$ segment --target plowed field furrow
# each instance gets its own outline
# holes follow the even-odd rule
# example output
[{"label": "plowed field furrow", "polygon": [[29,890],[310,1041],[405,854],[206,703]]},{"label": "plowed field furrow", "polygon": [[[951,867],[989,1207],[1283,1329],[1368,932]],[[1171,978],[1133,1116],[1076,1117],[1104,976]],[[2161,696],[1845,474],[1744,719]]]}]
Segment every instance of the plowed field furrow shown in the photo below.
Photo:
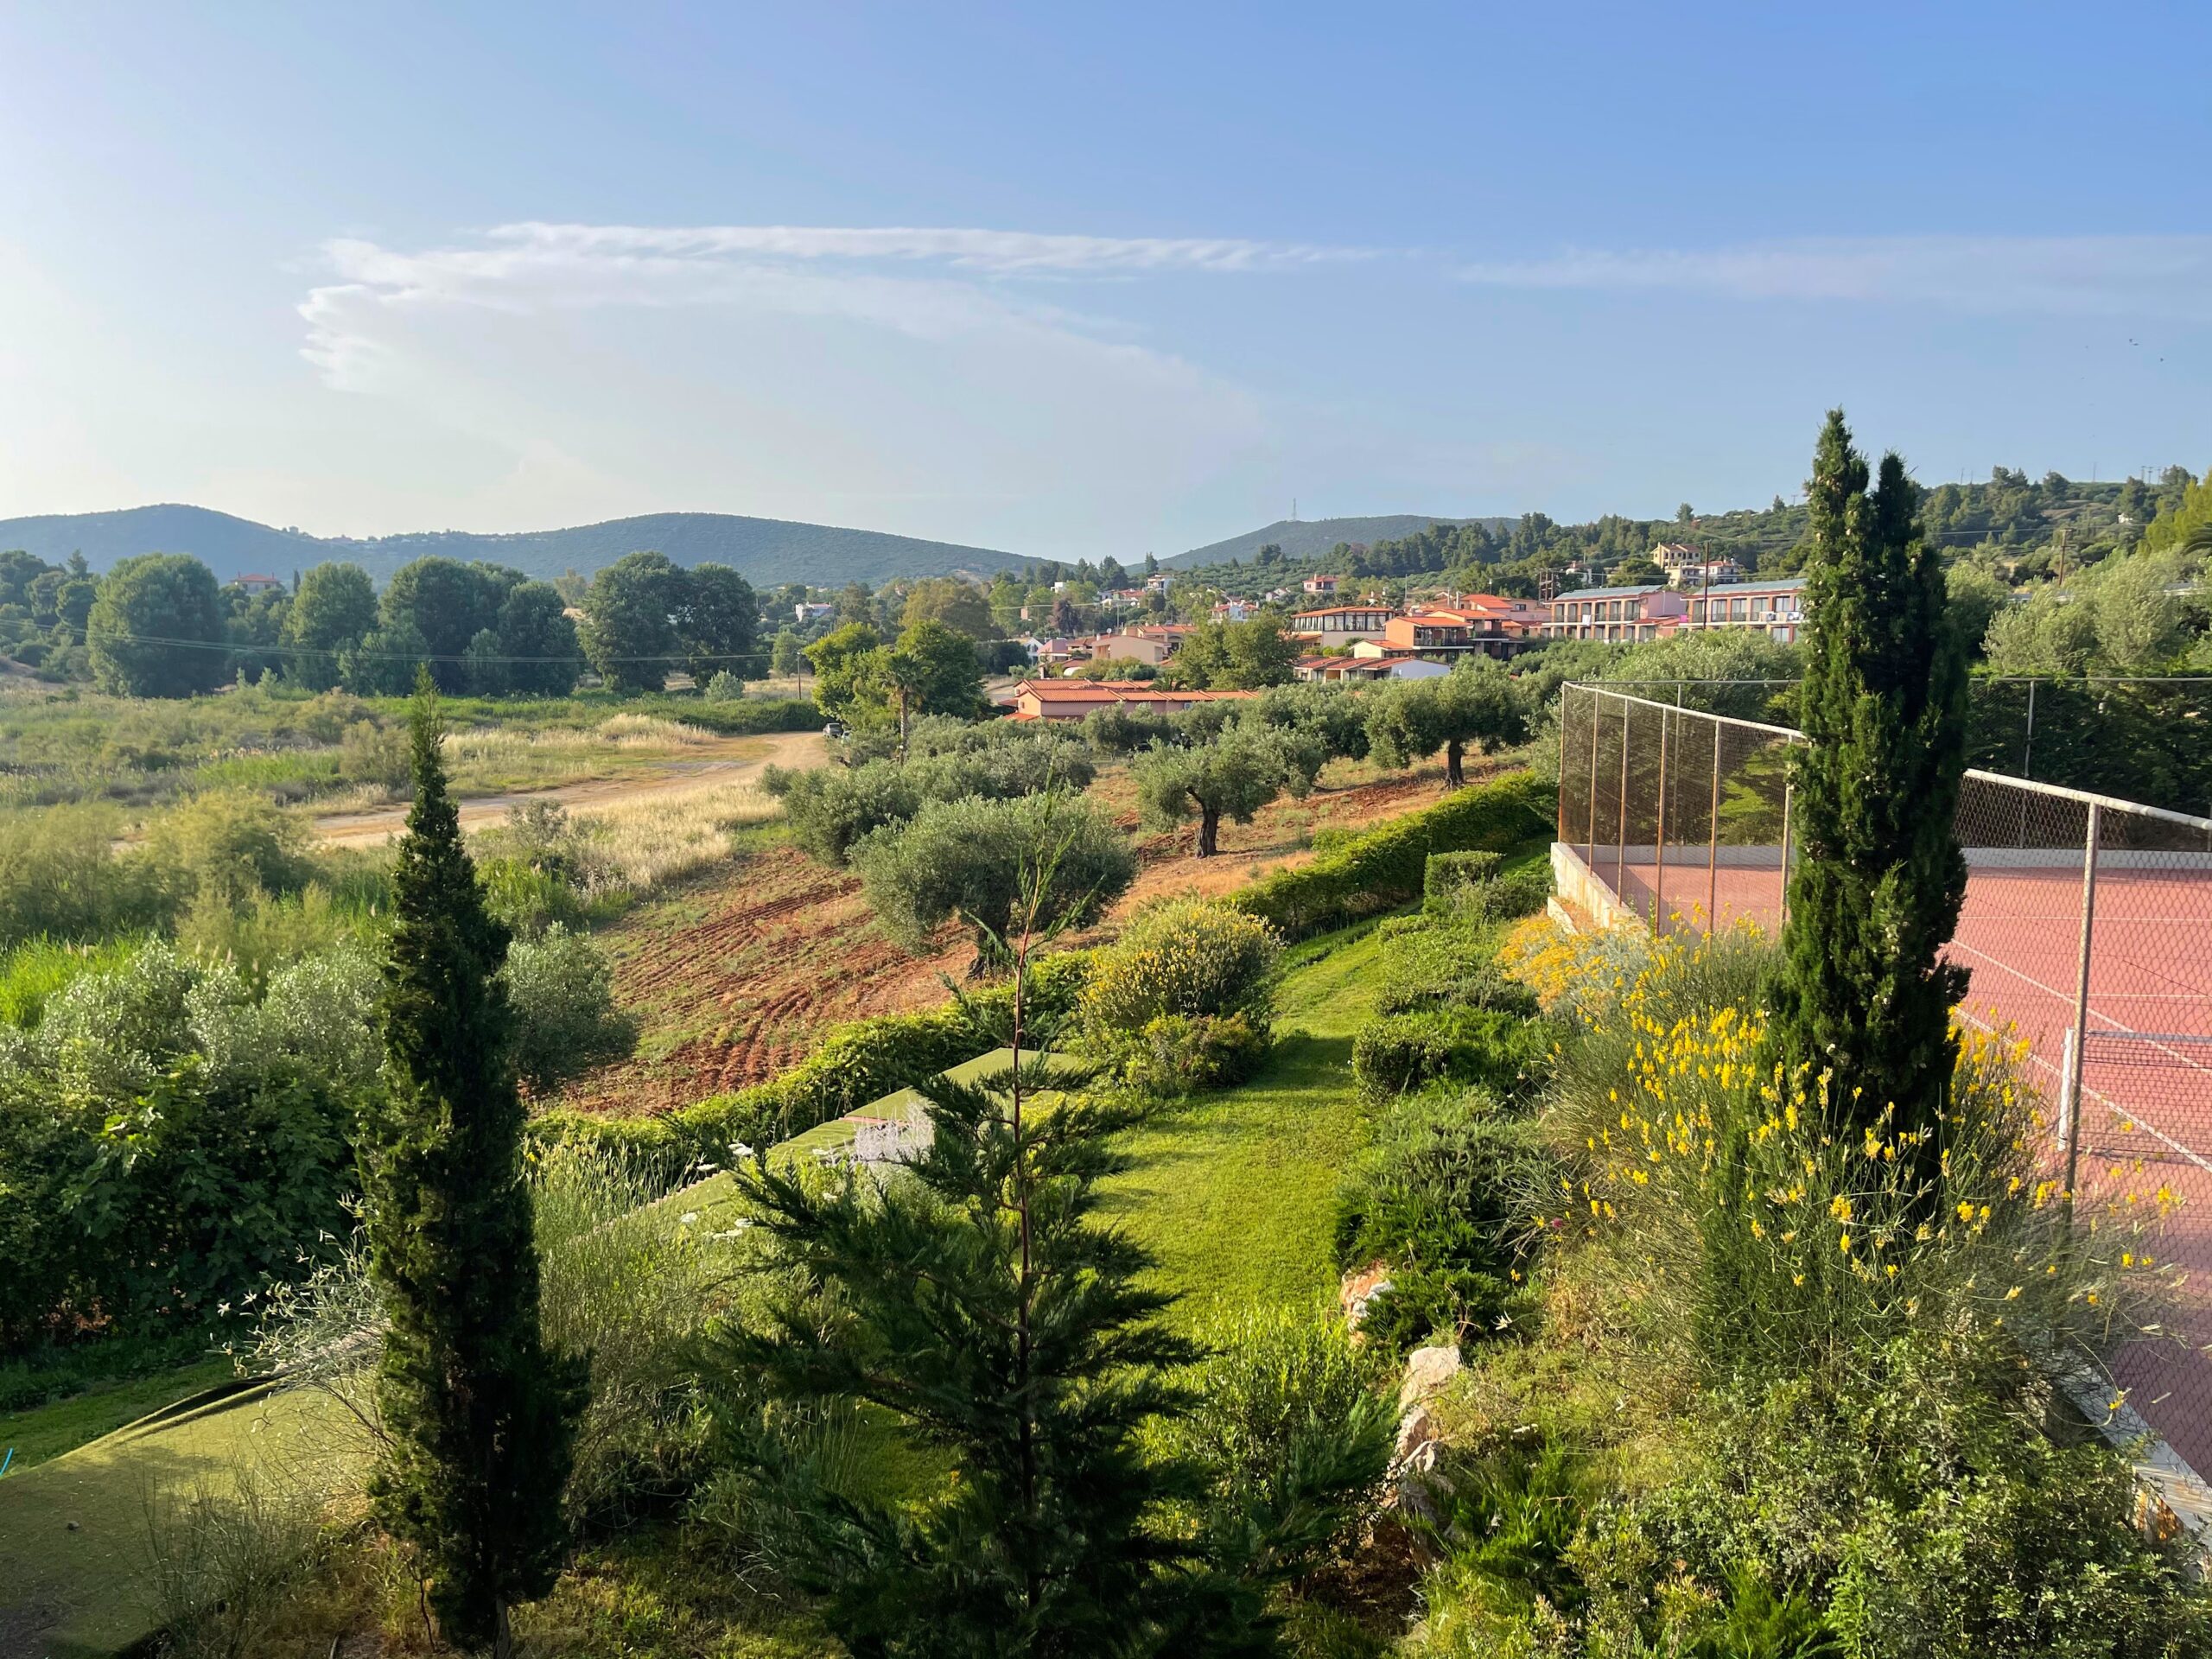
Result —
[{"label": "plowed field furrow", "polygon": [[[603,937],[616,959],[616,998],[643,1019],[645,1058],[604,1068],[568,1086],[559,1103],[610,1115],[657,1114],[766,1080],[806,1057],[818,1032],[850,1019],[935,1006],[946,999],[944,978],[964,973],[969,952],[957,943],[933,959],[913,960],[879,933],[855,877],[817,863],[790,846],[774,846],[690,884],[666,901],[632,912]],[[1231,891],[1270,869],[1306,861],[1313,830],[1325,826],[1358,827],[1428,804],[1440,793],[1440,769],[1433,766],[1275,804],[1249,825],[1224,825],[1222,856],[1202,862],[1191,858],[1192,830],[1142,833],[1123,776],[1109,773],[1093,797],[1131,835],[1141,861],[1138,880],[1115,917],[1166,893]],[[1118,923],[1112,918],[1076,944],[1109,938]]]}]

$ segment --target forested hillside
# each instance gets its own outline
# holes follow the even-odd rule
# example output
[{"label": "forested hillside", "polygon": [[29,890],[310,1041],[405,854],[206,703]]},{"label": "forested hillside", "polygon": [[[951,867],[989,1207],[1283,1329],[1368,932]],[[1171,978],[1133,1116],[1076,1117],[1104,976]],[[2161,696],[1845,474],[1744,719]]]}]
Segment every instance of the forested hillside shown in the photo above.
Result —
[{"label": "forested hillside", "polygon": [[427,555],[496,563],[546,581],[572,569],[587,576],[633,550],[657,550],[683,567],[711,562],[734,568],[757,585],[798,581],[826,586],[969,570],[987,574],[1017,562],[1010,553],[873,531],[719,513],[661,513],[562,529],[509,534],[429,531],[362,539],[317,537],[191,505],[157,505],[113,512],[0,519],[0,548],[22,550],[55,564],[80,551],[92,569],[104,570],[122,559],[152,551],[194,554],[225,582],[248,572],[273,575],[289,582],[293,572],[333,560],[357,564],[381,584],[410,561]]}]

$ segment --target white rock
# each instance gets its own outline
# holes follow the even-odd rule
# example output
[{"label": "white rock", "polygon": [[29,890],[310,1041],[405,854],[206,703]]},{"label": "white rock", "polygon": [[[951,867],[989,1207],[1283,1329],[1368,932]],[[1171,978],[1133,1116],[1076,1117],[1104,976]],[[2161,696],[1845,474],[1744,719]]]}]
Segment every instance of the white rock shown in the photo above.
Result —
[{"label": "white rock", "polygon": [[1462,1369],[1462,1360],[1457,1345],[1440,1345],[1416,1349],[1408,1357],[1399,1400],[1402,1410],[1428,1399],[1443,1390]]}]

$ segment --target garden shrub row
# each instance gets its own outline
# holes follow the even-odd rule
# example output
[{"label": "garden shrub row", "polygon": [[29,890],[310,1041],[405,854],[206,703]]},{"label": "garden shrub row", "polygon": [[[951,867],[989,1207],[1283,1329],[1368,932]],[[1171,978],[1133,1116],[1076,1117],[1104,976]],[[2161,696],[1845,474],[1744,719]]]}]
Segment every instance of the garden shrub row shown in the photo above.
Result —
[{"label": "garden shrub row", "polygon": [[[671,1180],[696,1165],[728,1163],[741,1146],[762,1149],[1005,1043],[1011,990],[997,985],[919,1014],[873,1017],[843,1024],[820,1038],[809,1058],[772,1080],[653,1117],[610,1118],[561,1108],[537,1116],[526,1128],[526,1143],[537,1154],[563,1146],[588,1146],[623,1154]],[[1071,1012],[1090,976],[1090,954],[1071,950],[1046,957],[1035,966],[1029,1019],[1054,1019]]]},{"label": "garden shrub row", "polygon": [[1464,789],[1431,807],[1342,840],[1332,838],[1316,859],[1306,865],[1277,872],[1224,901],[1269,922],[1287,938],[1296,939],[1351,924],[1422,897],[1431,855],[1474,850],[1507,853],[1551,832],[1555,810],[1555,786],[1524,772]]},{"label": "garden shrub row", "polygon": [[1445,1082],[1481,1086],[1509,1097],[1526,1095],[1542,1075],[1555,1038],[1548,1025],[1516,1011],[1479,1007],[1453,1007],[1382,1016],[1370,1022],[1354,1038],[1352,1066],[1355,1080],[1369,1095],[1388,1098]]}]

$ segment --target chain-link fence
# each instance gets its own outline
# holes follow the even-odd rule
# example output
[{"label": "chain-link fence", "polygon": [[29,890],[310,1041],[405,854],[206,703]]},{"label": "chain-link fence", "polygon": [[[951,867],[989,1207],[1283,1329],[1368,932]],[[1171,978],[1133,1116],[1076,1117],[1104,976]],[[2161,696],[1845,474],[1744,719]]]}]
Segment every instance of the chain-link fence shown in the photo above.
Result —
[{"label": "chain-link fence", "polygon": [[[2154,1338],[2125,1344],[2112,1367],[2130,1402],[2197,1470],[2212,1471],[2212,819],[1974,769],[1967,773],[1955,823],[1969,875],[1950,956],[1972,971],[1961,1018],[2021,1043],[2024,1069],[2050,1104],[2052,1166],[2082,1206],[2142,1204],[2164,1211],[2171,1304]],[[1805,740],[1795,731],[1577,683],[1562,689],[1559,840],[1611,901],[1656,931],[1726,927],[1745,918],[1771,931],[1786,920],[1786,874],[1791,856],[1789,749]]]}]

